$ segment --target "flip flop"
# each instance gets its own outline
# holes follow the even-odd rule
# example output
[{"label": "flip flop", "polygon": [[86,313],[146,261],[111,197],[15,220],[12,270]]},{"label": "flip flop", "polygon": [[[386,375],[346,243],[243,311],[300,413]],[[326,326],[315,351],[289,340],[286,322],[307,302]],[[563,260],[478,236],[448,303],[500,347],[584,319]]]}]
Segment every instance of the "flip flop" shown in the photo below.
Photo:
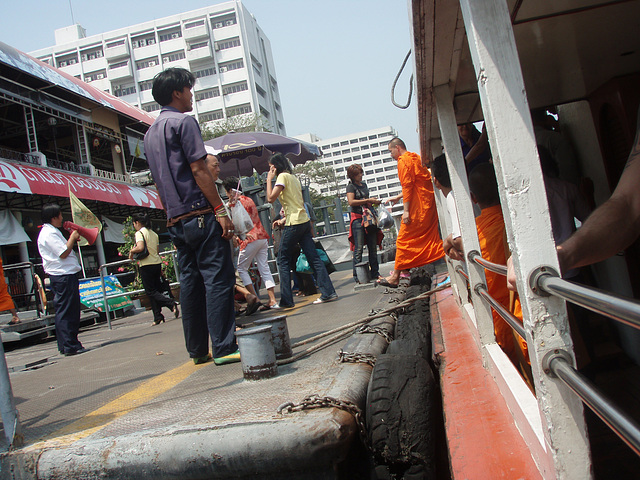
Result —
[{"label": "flip flop", "polygon": [[259,311],[268,311],[273,308],[274,308],[275,304],[274,306],[270,306],[268,305],[262,304],[259,309]]},{"label": "flip flop", "polygon": [[379,285],[391,288],[398,288],[398,285],[396,284],[392,284],[385,279],[384,278],[377,281]]},{"label": "flip flop", "polygon": [[256,302],[247,306],[245,311],[244,316],[249,316],[256,312],[263,305],[261,302],[257,301]]}]

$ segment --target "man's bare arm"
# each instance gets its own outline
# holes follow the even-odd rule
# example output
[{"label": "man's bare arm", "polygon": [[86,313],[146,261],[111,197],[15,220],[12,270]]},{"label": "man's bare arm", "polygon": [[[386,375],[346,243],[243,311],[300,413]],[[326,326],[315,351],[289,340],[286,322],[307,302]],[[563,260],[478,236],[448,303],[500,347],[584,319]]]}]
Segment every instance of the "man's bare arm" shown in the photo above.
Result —
[{"label": "man's bare arm", "polygon": [[558,247],[558,255],[560,266],[563,271],[601,261],[613,255],[627,247],[640,235],[640,190],[637,185],[640,178],[640,112],[639,110],[638,127],[633,147],[623,173],[615,190],[610,199],[593,212],[578,231]]}]

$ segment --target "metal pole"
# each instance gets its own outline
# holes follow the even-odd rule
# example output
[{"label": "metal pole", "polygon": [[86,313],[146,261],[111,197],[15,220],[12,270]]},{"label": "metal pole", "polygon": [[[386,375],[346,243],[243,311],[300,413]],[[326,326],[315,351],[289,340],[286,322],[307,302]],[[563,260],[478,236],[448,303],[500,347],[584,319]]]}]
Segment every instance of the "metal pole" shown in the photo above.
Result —
[{"label": "metal pole", "polygon": [[112,329],[110,316],[108,302],[106,292],[106,287],[104,275],[104,270],[106,267],[106,265],[102,265],[99,270],[100,270],[101,285],[103,298],[103,305],[105,310],[106,318],[108,324],[108,328],[111,330]]},{"label": "metal pole", "polygon": [[556,351],[547,356],[543,363],[546,372],[560,379],[595,413],[634,451],[636,455],[640,455],[640,426],[600,392],[593,383],[574,369],[570,363],[570,358],[565,351]]},{"label": "metal pole", "polygon": [[18,412],[16,408],[13,394],[3,344],[0,340],[0,412],[2,419],[6,439],[10,448],[22,446],[24,440],[20,423]]},{"label": "metal pole", "polygon": [[538,274],[534,271],[532,280],[537,287],[544,292],[561,298],[613,319],[624,324],[640,329],[640,302],[628,299],[624,297],[587,287],[547,274]]}]

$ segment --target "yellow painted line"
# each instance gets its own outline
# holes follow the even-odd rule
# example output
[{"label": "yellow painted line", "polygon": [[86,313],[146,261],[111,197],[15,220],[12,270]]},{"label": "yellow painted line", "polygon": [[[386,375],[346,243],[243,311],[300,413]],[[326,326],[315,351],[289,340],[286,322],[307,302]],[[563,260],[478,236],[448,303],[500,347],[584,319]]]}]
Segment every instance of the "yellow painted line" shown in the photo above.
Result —
[{"label": "yellow painted line", "polygon": [[187,378],[198,369],[209,364],[201,365],[195,365],[190,362],[144,382],[136,388],[48,436],[42,441],[32,445],[27,449],[39,449],[47,447],[56,447],[67,446],[100,430],[118,418],[141,406],[166,392]]}]

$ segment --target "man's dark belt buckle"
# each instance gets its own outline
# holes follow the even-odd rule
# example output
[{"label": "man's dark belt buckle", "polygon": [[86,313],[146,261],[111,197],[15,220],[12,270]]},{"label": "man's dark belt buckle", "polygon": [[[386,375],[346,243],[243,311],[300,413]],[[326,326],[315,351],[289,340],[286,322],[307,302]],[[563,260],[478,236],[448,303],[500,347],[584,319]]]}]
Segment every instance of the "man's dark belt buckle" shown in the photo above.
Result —
[{"label": "man's dark belt buckle", "polygon": [[198,227],[199,229],[203,229],[204,227],[204,215],[199,215],[198,218]]}]

